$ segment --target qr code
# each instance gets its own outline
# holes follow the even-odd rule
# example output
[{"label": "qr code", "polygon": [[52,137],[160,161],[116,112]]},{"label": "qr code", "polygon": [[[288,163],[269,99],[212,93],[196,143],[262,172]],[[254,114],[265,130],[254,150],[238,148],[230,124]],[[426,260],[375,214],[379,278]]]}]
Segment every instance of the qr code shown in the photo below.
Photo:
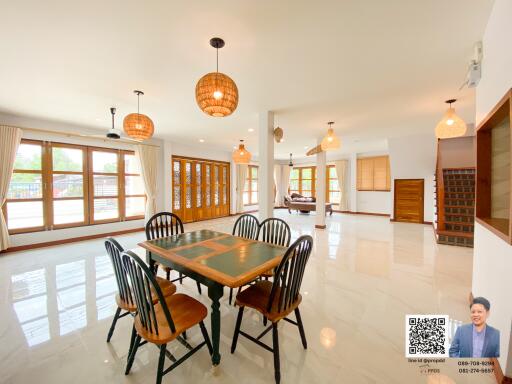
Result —
[{"label": "qr code", "polygon": [[448,357],[448,349],[447,330],[449,317],[446,315],[406,315],[406,357]]}]

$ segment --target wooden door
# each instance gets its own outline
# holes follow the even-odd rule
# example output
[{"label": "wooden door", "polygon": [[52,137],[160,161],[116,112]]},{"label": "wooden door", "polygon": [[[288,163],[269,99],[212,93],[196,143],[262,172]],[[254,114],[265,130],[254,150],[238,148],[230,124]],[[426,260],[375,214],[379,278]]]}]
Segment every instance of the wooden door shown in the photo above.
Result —
[{"label": "wooden door", "polygon": [[230,173],[229,164],[207,160],[187,158],[173,157],[172,161],[173,167],[172,185],[173,212],[179,216],[183,222],[190,222],[229,215],[229,183]]},{"label": "wooden door", "polygon": [[423,223],[424,219],[424,179],[395,179],[394,188],[394,221],[404,222]]}]

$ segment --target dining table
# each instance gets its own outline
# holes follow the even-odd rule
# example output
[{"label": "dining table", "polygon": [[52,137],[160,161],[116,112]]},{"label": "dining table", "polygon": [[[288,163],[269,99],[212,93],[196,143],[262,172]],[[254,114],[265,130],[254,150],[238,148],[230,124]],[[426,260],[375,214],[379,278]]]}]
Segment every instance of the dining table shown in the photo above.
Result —
[{"label": "dining table", "polygon": [[248,284],[264,273],[278,266],[287,248],[255,240],[248,239],[221,232],[206,229],[198,230],[142,242],[138,245],[146,250],[146,260],[152,268],[155,262],[178,271],[204,285],[208,288],[208,296],[211,301],[211,312],[210,317],[213,352],[211,356],[213,367],[217,367],[221,360],[221,355],[219,350],[220,342],[221,318],[220,313],[220,300],[223,295],[224,287],[237,288]]}]

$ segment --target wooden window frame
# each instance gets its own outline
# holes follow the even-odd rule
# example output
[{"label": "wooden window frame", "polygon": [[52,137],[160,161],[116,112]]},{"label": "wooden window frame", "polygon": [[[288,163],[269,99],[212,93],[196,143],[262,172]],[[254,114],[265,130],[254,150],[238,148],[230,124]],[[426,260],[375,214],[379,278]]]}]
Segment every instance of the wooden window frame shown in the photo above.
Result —
[{"label": "wooden window frame", "polygon": [[[145,194],[127,195],[125,190],[126,176],[141,176],[141,174],[127,173],[125,167],[125,155],[134,155],[135,151],[64,143],[29,139],[22,139],[21,144],[33,144],[41,146],[41,170],[14,170],[13,173],[24,173],[41,174],[42,198],[16,199],[7,199],[2,208],[6,223],[8,219],[7,203],[11,202],[36,201],[41,201],[43,205],[43,226],[9,229],[10,235],[54,230],[133,220],[143,219],[144,215],[126,216],[126,197],[143,197],[147,199]],[[72,197],[53,198],[53,178],[54,174],[83,174],[83,198]],[[69,200],[80,200],[84,201],[84,221],[75,223],[54,224],[53,209],[54,201]],[[68,171],[55,171],[52,164],[54,148],[63,148],[81,149],[83,153],[83,167],[82,172]],[[118,179],[118,196],[108,196],[94,197],[94,175],[116,175]],[[117,173],[93,172],[92,151],[117,153]],[[110,219],[94,220],[94,199],[118,198],[118,217]]]},{"label": "wooden window frame", "polygon": [[[244,189],[243,193],[248,193],[248,203],[243,205],[246,206],[250,206],[259,204],[259,196],[258,189],[254,190],[252,188],[252,181],[256,181],[257,182],[259,178],[259,167],[256,165],[249,165],[248,168],[248,172],[246,180],[247,189]],[[256,179],[255,180],[252,176],[252,169],[256,169],[257,175]],[[252,200],[252,192],[256,192],[256,201]]]},{"label": "wooden window frame", "polygon": [[123,193],[124,195],[123,200],[124,202],[123,207],[124,209],[122,215],[124,221],[137,220],[145,218],[145,214],[139,215],[128,216],[126,212],[126,199],[134,197],[144,197],[145,205],[147,202],[147,196],[144,194],[126,194],[126,176],[134,176],[142,178],[141,173],[130,173],[126,172],[126,156],[135,156],[134,151],[121,150],[121,160],[123,167],[122,166],[123,178]]},{"label": "wooden window frame", "polygon": [[[89,190],[88,186],[89,182],[88,171],[88,164],[87,157],[88,151],[86,146],[60,143],[48,143],[48,160],[47,158],[48,166],[47,174],[48,180],[47,215],[48,224],[51,230],[83,226],[89,225]],[[83,194],[81,199],[75,197],[55,198],[53,195],[53,175],[57,174],[71,174],[82,175],[83,187]],[[65,200],[83,200],[84,212],[84,220],[81,222],[58,224],[54,224],[53,206],[55,201],[63,201]],[[53,148],[65,148],[78,149],[82,150],[82,172],[62,171],[57,171],[53,170]]]},{"label": "wooden window frame", "polygon": [[340,188],[339,179],[337,175],[333,178],[330,177],[330,169],[335,169],[335,165],[327,165],[326,168],[326,202],[337,205],[340,202],[334,202],[330,201],[330,196],[331,192],[337,192],[341,193],[341,189],[333,190],[330,189],[330,181],[335,179],[338,183],[338,188]]},{"label": "wooden window frame", "polygon": [[[385,192],[391,192],[391,183],[390,170],[389,155],[383,155],[381,156],[377,156],[358,158],[357,161],[357,191],[364,191]],[[385,157],[387,162],[386,173],[386,177],[387,179],[386,184],[386,188],[382,189],[375,188],[375,168],[372,164],[372,188],[363,188],[362,185],[362,169],[361,169],[363,161],[372,161],[373,164],[376,159],[381,159]]]},{"label": "wooden window frame", "polygon": [[[311,180],[311,190],[305,190],[307,191],[311,191],[311,197],[315,197],[316,195],[316,166],[305,166],[301,167],[293,167],[292,172],[296,169],[299,171],[299,177],[298,179],[294,179],[290,178],[290,182],[292,180],[298,180],[298,189],[297,193],[303,195],[302,181],[304,180]],[[306,169],[311,169],[311,179],[308,178],[306,179],[303,176],[303,171]],[[295,192],[295,190],[291,190],[289,184],[288,189],[288,193],[290,194]]]}]

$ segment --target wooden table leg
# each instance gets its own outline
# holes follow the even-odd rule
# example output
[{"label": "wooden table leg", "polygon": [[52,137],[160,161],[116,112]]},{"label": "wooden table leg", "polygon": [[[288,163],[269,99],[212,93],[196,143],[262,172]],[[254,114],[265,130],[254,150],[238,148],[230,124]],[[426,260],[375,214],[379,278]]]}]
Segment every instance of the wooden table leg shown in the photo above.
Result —
[{"label": "wooden table leg", "polygon": [[212,358],[212,363],[215,367],[220,363],[221,357],[219,352],[220,340],[221,321],[220,312],[220,305],[219,301],[223,294],[223,286],[217,283],[214,283],[208,287],[208,295],[212,302],[211,309],[212,307],[211,316],[211,335],[213,349]]}]

